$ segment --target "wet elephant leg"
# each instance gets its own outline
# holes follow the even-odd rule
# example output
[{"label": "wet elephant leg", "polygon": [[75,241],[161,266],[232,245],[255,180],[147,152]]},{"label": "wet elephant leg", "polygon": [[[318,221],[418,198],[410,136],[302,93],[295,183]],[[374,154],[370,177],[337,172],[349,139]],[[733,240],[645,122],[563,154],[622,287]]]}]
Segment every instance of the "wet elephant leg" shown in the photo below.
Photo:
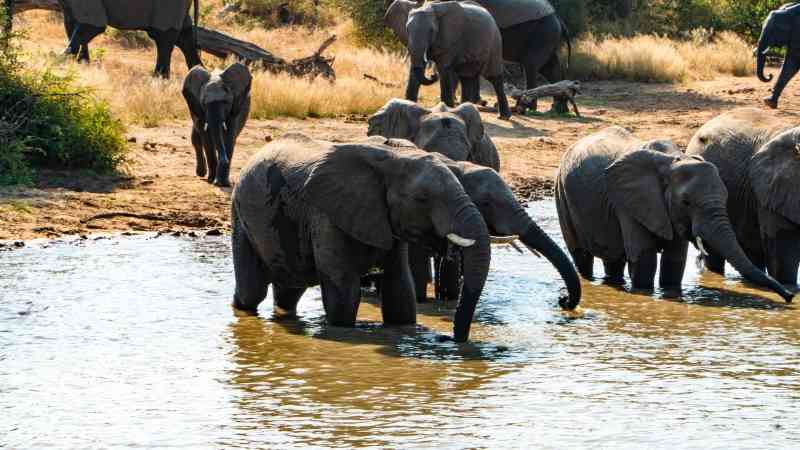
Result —
[{"label": "wet elephant leg", "polygon": [[[97,36],[105,31],[105,27],[100,27],[84,24],[77,23],[72,26],[72,30],[68,46],[65,50],[64,54],[76,56],[81,62],[89,62],[90,58],[89,57],[88,46],[89,42]],[[65,21],[65,28],[69,29]]]},{"label": "wet elephant leg", "polygon": [[661,256],[660,273],[659,284],[661,288],[670,289],[680,288],[685,269],[689,242],[681,239],[676,239],[664,247]]},{"label": "wet elephant leg", "polygon": [[381,308],[384,325],[407,325],[416,323],[416,297],[409,267],[408,252],[408,243],[398,243],[386,257],[383,264],[384,270],[383,288],[381,292]]},{"label": "wet elephant leg", "polygon": [[787,230],[782,230],[777,232],[775,238],[765,238],[764,242],[767,258],[767,268],[769,273],[779,282],[786,285],[797,285],[798,267],[800,263],[800,232]]},{"label": "wet elephant leg", "polygon": [[205,151],[203,141],[200,131],[195,127],[193,127],[191,137],[191,141],[196,153],[196,175],[199,177],[204,177],[207,172],[207,168],[205,155]]},{"label": "wet elephant leg", "polygon": [[232,215],[232,245],[236,287],[234,295],[233,305],[234,309],[256,316],[258,305],[265,299],[270,280],[269,275],[261,260],[250,241],[235,211]]},{"label": "wet elephant leg", "polygon": [[593,280],[594,256],[587,251],[581,249],[570,251],[571,256],[579,273],[587,280]]},{"label": "wet elephant leg", "polygon": [[414,286],[415,297],[418,303],[422,303],[427,301],[427,285],[432,281],[432,277],[430,263],[431,258],[429,252],[420,246],[416,245],[409,245],[408,254],[409,263]]},{"label": "wet elephant leg", "polygon": [[305,288],[295,288],[282,286],[274,282],[273,286],[274,308],[274,315],[281,317],[292,317],[296,316],[296,307],[301,297],[307,289]]},{"label": "wet elephant leg", "polygon": [[658,259],[658,252],[654,249],[646,249],[641,252],[635,261],[628,261],[628,268],[633,288],[643,290],[652,290],[654,287],[654,282]]},{"label": "wet elephant leg", "polygon": [[343,326],[350,327],[354,326],[360,302],[360,277],[350,274],[336,281],[330,276],[324,273],[320,273],[319,277],[327,323],[334,326]]},{"label": "wet elephant leg", "polygon": [[772,95],[764,99],[765,104],[773,109],[777,108],[779,98],[788,83],[797,73],[800,69],[800,48],[789,48],[778,78],[773,89]]},{"label": "wet elephant leg", "polygon": [[603,259],[604,270],[605,272],[604,283],[612,285],[620,285],[624,284],[624,270],[626,265],[626,261],[623,257],[622,259]]}]

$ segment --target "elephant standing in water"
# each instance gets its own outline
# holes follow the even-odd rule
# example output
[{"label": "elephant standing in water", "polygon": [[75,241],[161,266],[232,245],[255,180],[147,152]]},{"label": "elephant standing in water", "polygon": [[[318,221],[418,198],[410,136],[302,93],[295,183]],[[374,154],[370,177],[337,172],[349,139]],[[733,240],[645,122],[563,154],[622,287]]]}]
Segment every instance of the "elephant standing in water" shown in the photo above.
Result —
[{"label": "elephant standing in water", "polygon": [[191,139],[196,152],[196,174],[201,177],[208,174],[208,181],[220,186],[229,186],[230,165],[234,152],[235,143],[249,116],[251,101],[250,95],[252,79],[249,69],[241,63],[235,63],[224,71],[213,75],[201,66],[194,67],[185,78],[182,92],[190,111],[193,123]]},{"label": "elephant standing in water", "polygon": [[445,239],[463,250],[464,286],[454,321],[454,340],[468,340],[471,321],[488,272],[491,256],[488,230],[480,213],[449,168],[431,154],[417,150],[396,151],[389,145],[370,142],[336,144],[314,140],[301,135],[291,135],[269,144],[246,165],[234,190],[232,202],[232,240],[236,287],[233,306],[238,310],[255,314],[272,283],[276,313],[291,314],[306,288],[320,283],[327,321],[332,325],[354,326],[360,299],[360,278],[371,268],[377,266],[384,270],[385,283],[382,292],[383,321],[388,324],[413,324],[416,320],[416,304],[407,258],[407,242],[436,246]]},{"label": "elephant standing in water", "polygon": [[[147,0],[58,0],[63,12],[65,29],[69,40],[65,53],[76,56],[81,60],[89,62],[88,44],[95,37],[104,32],[107,26],[125,30],[144,30],[156,42],[158,54],[154,74],[169,79],[172,51],[176,44],[184,54],[189,68],[202,64],[196,45],[193,22],[188,14],[193,0],[171,0],[167,1]],[[199,17],[199,0],[194,0],[194,25]]]},{"label": "elephant standing in water", "polygon": [[410,60],[410,71],[406,94],[408,100],[417,101],[420,84],[429,85],[437,81],[425,77],[425,66],[429,59],[435,62],[441,78],[441,100],[450,107],[454,106],[454,93],[457,76],[462,82],[462,101],[477,103],[479,99],[481,75],[494,86],[497,97],[500,118],[508,119],[511,115],[503,84],[502,44],[500,32],[493,18],[485,8],[473,3],[460,3],[456,1],[427,3],[409,12],[406,28]]},{"label": "elephant standing in water", "polygon": [[634,289],[653,289],[658,253],[661,252],[660,286],[666,288],[680,287],[685,267],[688,241],[694,242],[702,253],[707,248],[722,255],[748,280],[772,290],[789,302],[794,295],[752,263],[738,244],[726,210],[728,193],[715,166],[698,156],[685,156],[669,141],[642,142],[624,128],[611,127],[580,140],[567,151],[561,162],[556,187],[556,201],[560,223],[566,243],[580,273],[588,279],[593,276],[593,257],[603,259],[608,282],[621,283],[627,262]]},{"label": "elephant standing in water", "polygon": [[772,95],[763,99],[765,104],[774,109],[778,107],[778,100],[785,87],[800,69],[800,4],[794,3],[785,5],[779,9],[771,12],[764,22],[756,50],[757,64],[757,77],[763,82],[772,82],[773,75],[765,76],[764,71],[766,60],[766,55],[770,48],[774,46],[787,47],[786,56],[782,66],[780,74],[773,89]]},{"label": "elephant standing in water", "polygon": [[[727,205],[727,210],[739,243],[756,266],[767,269],[770,274],[783,284],[796,285],[800,260],[800,161],[797,156],[800,145],[800,128],[792,128],[768,112],[752,108],[743,108],[720,115],[699,129],[690,142],[687,153],[701,156],[718,167],[720,175],[730,194]],[[713,249],[709,249],[709,255],[704,258],[706,267],[715,272],[723,273],[725,257]]]}]

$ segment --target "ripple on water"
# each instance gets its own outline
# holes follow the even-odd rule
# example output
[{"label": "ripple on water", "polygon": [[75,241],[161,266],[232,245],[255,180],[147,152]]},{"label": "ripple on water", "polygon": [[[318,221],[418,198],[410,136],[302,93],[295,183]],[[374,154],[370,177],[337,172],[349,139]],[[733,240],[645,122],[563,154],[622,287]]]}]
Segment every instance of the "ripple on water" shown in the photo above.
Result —
[{"label": "ripple on water", "polygon": [[[800,435],[794,426],[800,393],[800,313],[771,294],[743,285],[738,277],[701,274],[690,264],[681,296],[632,294],[623,289],[584,282],[584,300],[578,314],[562,313],[556,305],[561,282],[545,261],[501,248],[494,249],[492,268],[473,328],[474,341],[468,344],[438,343],[437,334],[450,332],[452,309],[441,305],[421,305],[418,326],[384,329],[374,300],[363,301],[356,329],[340,329],[326,326],[318,289],[309,289],[300,304],[300,319],[276,321],[268,317],[271,299],[261,307],[266,317],[235,318],[228,307],[233,286],[228,238],[196,239],[129,237],[83,243],[35,246],[0,255],[0,445],[11,448],[70,447],[229,447],[252,448],[348,447],[461,448],[467,447],[744,448],[796,448]],[[532,204],[529,212],[561,243],[551,200]]]}]

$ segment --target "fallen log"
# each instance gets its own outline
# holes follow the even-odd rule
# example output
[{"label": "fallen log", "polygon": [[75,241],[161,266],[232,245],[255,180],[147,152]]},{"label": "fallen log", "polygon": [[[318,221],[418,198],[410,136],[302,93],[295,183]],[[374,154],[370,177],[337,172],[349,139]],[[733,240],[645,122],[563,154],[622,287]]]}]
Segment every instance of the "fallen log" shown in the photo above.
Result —
[{"label": "fallen log", "polygon": [[512,86],[507,86],[508,96],[518,101],[518,107],[524,109],[533,106],[533,102],[539,98],[544,97],[553,97],[555,102],[561,101],[565,100],[571,104],[575,112],[576,116],[581,117],[575,101],[575,96],[581,92],[581,86],[579,81],[569,80],[564,80],[556,83],[540,86],[536,88],[525,90],[518,89]]}]

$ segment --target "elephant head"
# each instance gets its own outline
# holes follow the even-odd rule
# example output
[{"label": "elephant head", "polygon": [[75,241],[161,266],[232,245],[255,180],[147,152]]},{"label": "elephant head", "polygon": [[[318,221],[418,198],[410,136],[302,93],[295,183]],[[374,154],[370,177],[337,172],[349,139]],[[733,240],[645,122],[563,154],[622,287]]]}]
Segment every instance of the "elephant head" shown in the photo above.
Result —
[{"label": "elephant head", "polygon": [[247,66],[236,62],[221,73],[210,74],[203,66],[196,66],[190,71],[185,79],[182,92],[190,110],[194,126],[193,139],[198,155],[198,175],[200,175],[201,159],[203,154],[199,147],[206,147],[206,157],[211,181],[220,186],[230,185],[229,179],[230,161],[233,156],[235,141],[244,126],[250,111],[250,94],[252,78]]},{"label": "elephant head", "polygon": [[[460,3],[455,1],[428,3],[410,11],[406,25],[409,55],[411,61],[409,79],[406,95],[407,99],[416,101],[418,97],[419,85],[433,85],[438,79],[434,78],[426,78],[425,71],[427,61],[440,52],[452,52],[462,35],[466,21],[466,16]],[[440,66],[440,70],[446,69]]]},{"label": "elephant head", "polygon": [[500,164],[497,150],[490,138],[485,132],[479,111],[473,104],[466,103],[452,109],[441,103],[431,110],[427,109],[407,100],[393,99],[369,118],[368,135],[407,139],[413,142],[420,148],[428,151],[440,153],[456,161],[468,161],[499,170]]},{"label": "elephant head", "polygon": [[765,76],[764,71],[767,53],[772,46],[787,46],[792,42],[793,28],[800,26],[798,22],[798,17],[793,11],[789,10],[780,9],[771,12],[764,21],[756,50],[757,66],[757,77],[763,82],[769,82],[773,79],[773,75]]},{"label": "elephant head", "polygon": [[417,2],[406,0],[394,0],[388,7],[384,16],[384,22],[394,33],[397,38],[402,42],[404,46],[408,47],[408,34],[406,29],[406,25],[410,11],[422,5],[421,2]]},{"label": "elephant head", "polygon": [[404,148],[402,152],[388,145],[378,145],[373,138],[364,143],[333,146],[333,150],[313,169],[305,185],[305,195],[310,203],[329,217],[332,223],[357,240],[379,248],[391,249],[395,239],[429,246],[437,245],[445,238],[461,249],[463,255],[464,283],[454,322],[454,340],[463,342],[468,338],[471,322],[488,273],[491,255],[488,229],[480,213],[450,169],[433,155],[413,148]]},{"label": "elephant head", "polygon": [[684,239],[694,243],[703,254],[707,244],[727,260],[748,280],[771,289],[789,302],[794,296],[774,279],[756,267],[748,258],[738,243],[728,216],[726,206],[728,193],[716,167],[699,156],[685,156],[644,149],[630,152],[619,158],[606,169],[609,201],[619,211],[624,211],[656,237],[663,240]]},{"label": "elephant head", "polygon": [[531,219],[507,184],[495,170],[466,162],[452,162],[447,163],[458,176],[465,190],[480,211],[491,234],[495,236],[518,236],[522,243],[536,254],[542,255],[557,269],[565,283],[569,294],[568,298],[559,300],[563,308],[572,310],[579,304],[581,297],[581,287],[578,275],[573,264],[561,248]]}]

